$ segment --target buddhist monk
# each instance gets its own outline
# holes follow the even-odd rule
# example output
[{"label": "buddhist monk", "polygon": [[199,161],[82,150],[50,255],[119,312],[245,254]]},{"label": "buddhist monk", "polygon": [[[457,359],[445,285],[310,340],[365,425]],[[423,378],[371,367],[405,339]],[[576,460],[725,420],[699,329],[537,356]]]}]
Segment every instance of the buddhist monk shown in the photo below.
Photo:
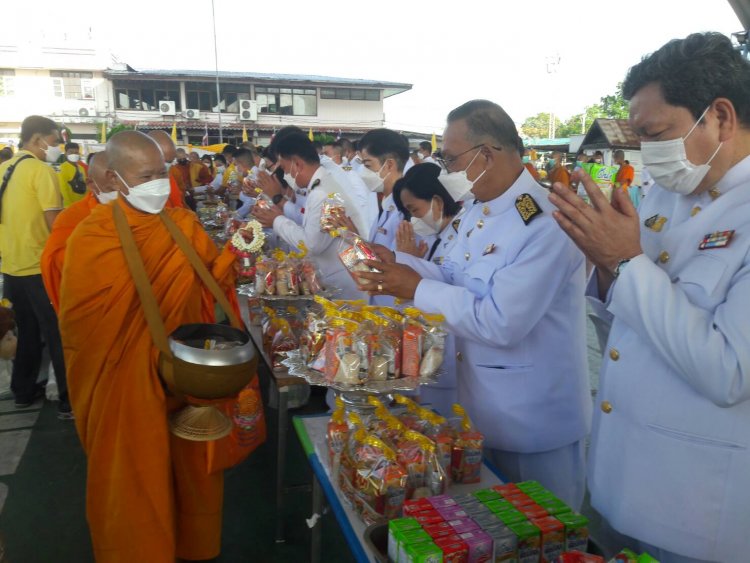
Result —
[{"label": "buddhist monk", "polygon": [[570,188],[570,174],[562,161],[562,153],[558,151],[554,151],[550,157],[551,166],[548,175],[549,184],[560,183]]},{"label": "buddhist monk", "polygon": [[192,212],[183,208],[164,208],[170,192],[163,154],[154,140],[140,132],[128,131],[115,134],[107,144],[108,182],[120,195],[112,204],[96,206],[69,238],[63,271],[60,299],[60,325],[78,434],[88,459],[87,494],[87,516],[96,560],[100,563],[172,563],[177,559],[196,560],[213,558],[219,554],[223,495],[223,471],[207,472],[212,442],[192,442],[174,436],[168,431],[168,414],[180,404],[165,392],[156,369],[158,357],[135,286],[128,269],[113,217],[116,207],[124,212],[145,266],[168,335],[185,323],[214,322],[214,304],[183,252],[174,243],[159,215],[163,210],[183,232],[235,307],[233,256],[228,250],[220,253]]},{"label": "buddhist monk", "polygon": [[616,175],[615,186],[621,188],[627,193],[634,180],[635,174],[634,168],[624,157],[624,152],[621,150],[615,150],[613,156],[614,163],[620,166]]},{"label": "buddhist monk", "polygon": [[94,155],[90,161],[88,174],[86,181],[88,190],[84,198],[68,207],[60,213],[53,224],[50,235],[45,245],[41,260],[42,276],[47,293],[55,311],[59,314],[59,303],[60,287],[66,246],[68,239],[74,230],[82,220],[89,216],[90,212],[100,203],[108,203],[116,197],[118,192],[113,190],[109,184],[106,174],[107,164],[107,156],[103,151]]},{"label": "buddhist monk", "polygon": [[[162,130],[151,130],[148,134],[159,146],[164,156],[164,162],[170,168],[176,159],[176,147],[169,134]],[[183,195],[183,191],[176,178],[170,175],[170,194],[167,205],[169,207],[186,207]]]}]

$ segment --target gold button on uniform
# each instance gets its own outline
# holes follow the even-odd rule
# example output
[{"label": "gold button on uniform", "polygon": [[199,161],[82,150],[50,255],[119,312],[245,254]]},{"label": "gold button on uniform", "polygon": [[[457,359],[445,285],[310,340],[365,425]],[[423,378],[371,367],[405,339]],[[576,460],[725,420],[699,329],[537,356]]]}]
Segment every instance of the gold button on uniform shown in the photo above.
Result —
[{"label": "gold button on uniform", "polygon": [[698,214],[701,210],[701,206],[697,206],[693,208],[690,213],[691,217],[693,217]]},{"label": "gold button on uniform", "polygon": [[618,361],[620,356],[619,352],[618,350],[614,348],[610,348],[609,355],[612,361]]},{"label": "gold button on uniform", "polygon": [[712,199],[713,200],[717,199],[721,194],[720,190],[717,188],[713,188],[709,190],[709,194]]},{"label": "gold button on uniform", "polygon": [[666,251],[662,251],[659,255],[658,259],[660,263],[665,263],[669,261],[670,257],[669,253]]},{"label": "gold button on uniform", "polygon": [[606,414],[608,414],[612,412],[613,408],[612,404],[608,401],[603,401],[600,406],[601,410]]},{"label": "gold button on uniform", "polygon": [[456,358],[459,362],[462,361],[463,361],[463,356],[461,352],[460,351],[456,353]]}]

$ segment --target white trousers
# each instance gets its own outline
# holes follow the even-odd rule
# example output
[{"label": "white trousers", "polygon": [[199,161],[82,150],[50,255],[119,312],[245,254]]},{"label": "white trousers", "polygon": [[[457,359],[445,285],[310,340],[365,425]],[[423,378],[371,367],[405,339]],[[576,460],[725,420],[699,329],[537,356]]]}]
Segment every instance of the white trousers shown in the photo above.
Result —
[{"label": "white trousers", "polygon": [[484,456],[511,482],[517,482],[531,480],[537,481],[576,511],[580,510],[585,491],[585,456],[583,439],[572,444],[546,452],[521,453],[490,449],[485,449]]}]

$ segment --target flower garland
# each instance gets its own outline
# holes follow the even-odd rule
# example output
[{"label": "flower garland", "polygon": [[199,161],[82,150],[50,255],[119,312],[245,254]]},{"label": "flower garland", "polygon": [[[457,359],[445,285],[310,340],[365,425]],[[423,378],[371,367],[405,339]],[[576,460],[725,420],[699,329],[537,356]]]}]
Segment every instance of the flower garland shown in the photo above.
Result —
[{"label": "flower garland", "polygon": [[[232,236],[231,243],[238,251],[256,254],[260,252],[265,242],[265,235],[261,225],[258,221],[254,220],[248,223],[244,228],[240,229]],[[250,243],[246,242],[242,235],[242,231],[252,231],[252,240]]]}]

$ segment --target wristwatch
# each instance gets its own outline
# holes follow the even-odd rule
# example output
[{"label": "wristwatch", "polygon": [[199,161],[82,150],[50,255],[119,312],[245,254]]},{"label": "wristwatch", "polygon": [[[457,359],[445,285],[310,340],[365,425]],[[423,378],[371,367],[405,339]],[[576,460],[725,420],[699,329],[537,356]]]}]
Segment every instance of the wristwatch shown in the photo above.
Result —
[{"label": "wristwatch", "polygon": [[272,200],[275,205],[277,205],[286,197],[282,194],[277,194],[272,197]]},{"label": "wristwatch", "polygon": [[613,274],[614,278],[617,278],[621,274],[625,267],[630,261],[632,259],[622,259],[624,260],[620,260],[614,269]]}]

